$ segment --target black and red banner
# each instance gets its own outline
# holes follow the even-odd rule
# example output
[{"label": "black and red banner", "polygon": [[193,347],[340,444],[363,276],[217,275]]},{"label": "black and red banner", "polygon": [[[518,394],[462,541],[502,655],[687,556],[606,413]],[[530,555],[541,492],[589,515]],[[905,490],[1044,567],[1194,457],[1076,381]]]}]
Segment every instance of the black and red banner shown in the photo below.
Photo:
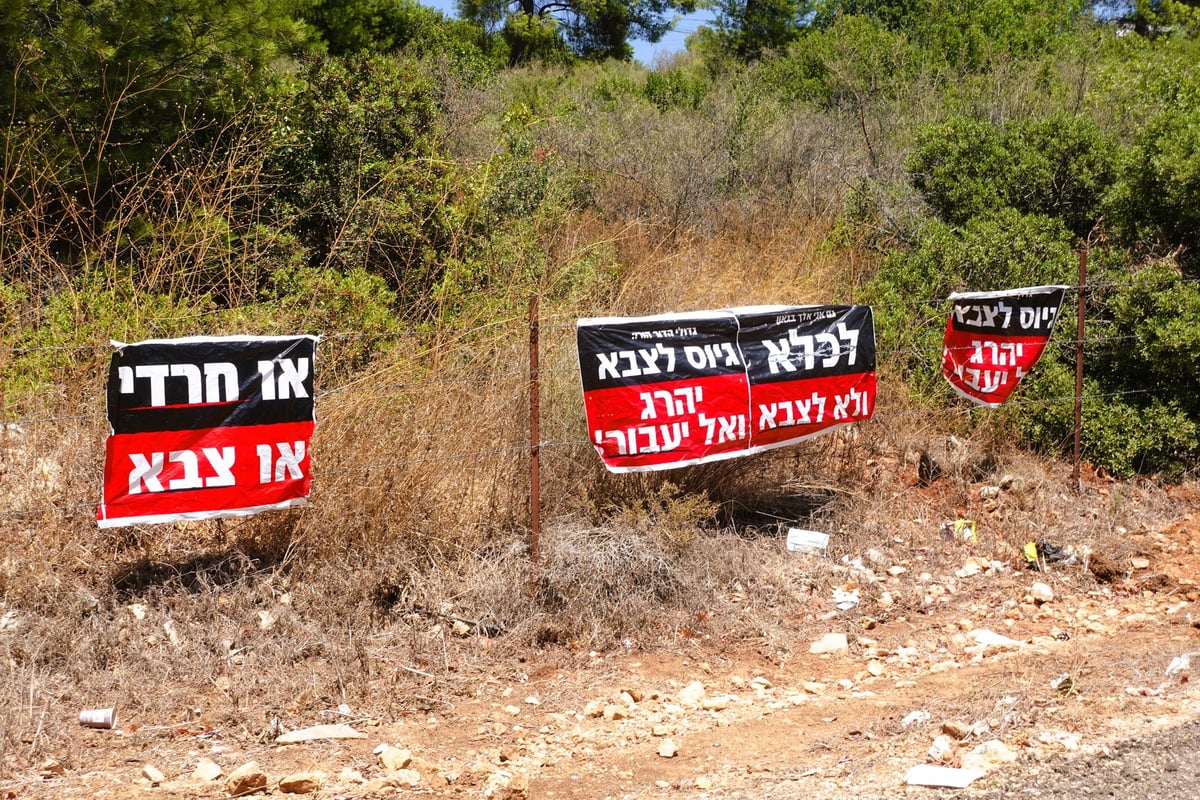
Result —
[{"label": "black and red banner", "polygon": [[587,318],[577,323],[577,340],[589,436],[607,468],[614,472],[660,470],[742,456],[800,441],[850,423],[869,419],[873,412],[876,388],[874,327],[869,306],[754,307],[631,318]]},{"label": "black and red banner", "polygon": [[310,444],[314,426],[313,376],[317,338],[313,336],[289,337],[195,337],[114,344],[107,389],[107,412],[111,433],[106,442],[103,498],[96,517],[101,528],[244,515],[302,504],[308,496],[311,482]]},{"label": "black and red banner", "polygon": [[977,403],[995,408],[1003,404],[1040,358],[1051,335],[1061,307],[1066,286],[1040,286],[996,292],[955,293],[950,296],[953,306],[945,331],[942,368],[944,376],[958,394]]}]

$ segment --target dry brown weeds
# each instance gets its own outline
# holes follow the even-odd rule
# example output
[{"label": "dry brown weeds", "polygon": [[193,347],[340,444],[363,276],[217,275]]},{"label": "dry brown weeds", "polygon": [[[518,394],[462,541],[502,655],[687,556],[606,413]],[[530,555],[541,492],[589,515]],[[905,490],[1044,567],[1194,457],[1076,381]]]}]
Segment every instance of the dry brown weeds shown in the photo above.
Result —
[{"label": "dry brown weeds", "polygon": [[[1088,481],[1081,496],[1072,495],[1066,466],[1018,452],[1001,427],[970,426],[961,414],[914,409],[897,386],[884,384],[875,421],[792,448],[753,458],[652,475],[615,476],[603,471],[584,435],[573,341],[575,316],[834,299],[840,289],[837,260],[822,248],[823,225],[799,221],[769,226],[746,221],[727,235],[695,238],[668,250],[639,227],[610,232],[628,275],[619,295],[588,306],[544,307],[542,339],[542,550],[537,563],[528,554],[527,326],[520,317],[488,328],[415,336],[343,383],[320,387],[312,504],[306,509],[251,518],[97,532],[94,522],[104,430],[102,409],[47,402],[45,418],[4,429],[0,465],[4,553],[0,582],[0,695],[10,712],[0,716],[0,771],[52,753],[68,766],[76,756],[64,744],[79,708],[115,706],[140,725],[186,725],[201,708],[206,719],[265,740],[279,720],[290,727],[324,720],[341,701],[377,717],[441,708],[463,689],[460,674],[535,652],[541,660],[570,660],[593,649],[731,651],[750,645],[780,664],[821,624],[861,633],[871,618],[920,614],[924,602],[919,584],[884,605],[878,588],[863,584],[861,607],[832,619],[817,614],[833,588],[858,580],[850,566],[871,551],[916,553],[930,571],[956,566],[966,552],[939,539],[939,523],[964,516],[978,520],[980,541],[971,551],[1019,568],[1023,543],[1039,537],[1128,557],[1125,532],[1153,527],[1179,506],[1153,484]],[[828,559],[801,558],[783,550],[788,526],[816,527],[833,535]],[[69,380],[99,396],[101,373],[91,364]],[[924,486],[917,472],[921,451],[940,464],[941,476]],[[1007,488],[995,504],[979,492],[1007,478]]]}]

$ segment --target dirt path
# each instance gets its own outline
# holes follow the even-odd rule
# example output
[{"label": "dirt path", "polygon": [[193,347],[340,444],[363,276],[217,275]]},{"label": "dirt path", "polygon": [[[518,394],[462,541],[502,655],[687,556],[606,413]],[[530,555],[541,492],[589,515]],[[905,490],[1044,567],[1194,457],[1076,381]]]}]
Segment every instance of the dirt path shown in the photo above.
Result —
[{"label": "dirt path", "polygon": [[[1137,535],[1123,575],[1103,577],[1079,561],[1039,571],[983,559],[969,548],[950,547],[931,560],[929,548],[900,547],[870,568],[855,560],[823,566],[845,587],[858,586],[864,601],[838,609],[835,597],[818,597],[784,642],[778,636],[724,645],[718,639],[679,638],[671,651],[590,653],[561,647],[525,652],[464,638],[479,656],[414,690],[412,668],[379,663],[372,683],[310,721],[345,725],[357,737],[278,745],[270,711],[253,703],[232,707],[219,687],[155,686],[146,691],[182,693],[196,709],[183,720],[120,719],[116,731],[73,725],[76,708],[52,708],[54,734],[35,734],[26,751],[6,753],[0,800],[59,798],[229,797],[231,774],[253,761],[260,771],[254,794],[280,796],[286,789],[323,799],[401,796],[642,800],[687,797],[827,800],[908,797],[996,798],[1013,796],[1192,798],[1200,698],[1189,668],[1167,672],[1174,659],[1192,652],[1200,670],[1200,561],[1190,514],[1167,527]],[[983,773],[966,789],[906,786],[909,769],[934,762]]]},{"label": "dirt path", "polygon": [[[980,647],[962,610],[947,607],[913,621],[903,618],[851,635],[845,651],[813,656],[801,640],[786,663],[772,662],[750,648],[727,652],[584,654],[557,664],[528,661],[496,674],[477,674],[454,706],[388,721],[343,717],[364,738],[280,745],[198,725],[139,727],[113,732],[79,728],[60,765],[38,764],[0,794],[4,798],[175,796],[226,797],[225,776],[205,782],[191,776],[202,758],[212,759],[226,776],[243,763],[256,760],[267,775],[269,793],[280,794],[279,779],[297,772],[316,773],[322,787],[309,796],[335,798],[406,795],[519,798],[642,798],[680,796],[808,798],[927,796],[1001,797],[1038,785],[1042,796],[1100,796],[1047,789],[1055,779],[1077,787],[1089,775],[1107,790],[1114,781],[1149,786],[1146,770],[1110,767],[1115,753],[1160,752],[1159,742],[1181,743],[1154,773],[1169,785],[1179,785],[1173,774],[1189,768],[1199,699],[1192,683],[1162,675],[1173,656],[1199,648],[1200,636],[1187,620],[1192,604],[1151,595],[1131,598],[1059,598],[1040,607],[1043,618],[1025,625],[995,625],[1015,643]],[[910,767],[931,761],[928,752],[947,724],[967,737],[953,740],[944,761],[954,765],[984,742],[999,741],[1015,762],[996,761],[971,788],[955,793],[903,785]],[[384,767],[375,751],[387,742],[415,757],[406,769]],[[148,763],[163,774],[163,782],[153,786],[144,771]],[[831,629],[853,627],[856,621],[841,617],[826,622]],[[1071,680],[1069,692],[1051,685],[1065,674]],[[1108,620],[1084,625],[1063,626],[1090,616]],[[677,754],[664,757],[668,741]]]}]

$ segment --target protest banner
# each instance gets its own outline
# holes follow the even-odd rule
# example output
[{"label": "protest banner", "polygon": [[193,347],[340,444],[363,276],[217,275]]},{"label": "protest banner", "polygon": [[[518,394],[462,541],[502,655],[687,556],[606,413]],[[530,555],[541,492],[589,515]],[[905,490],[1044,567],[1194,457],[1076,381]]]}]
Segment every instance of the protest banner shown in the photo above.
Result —
[{"label": "protest banner", "polygon": [[310,491],[310,444],[314,426],[313,373],[317,337],[196,337],[114,344],[107,390],[107,414],[111,432],[106,441],[103,495],[96,517],[100,527],[247,515],[304,503]]},{"label": "protest banner", "polygon": [[864,306],[763,306],[629,318],[585,318],[577,322],[577,340],[589,436],[609,471],[620,472],[666,469],[742,456],[793,443],[872,416],[876,388],[874,331],[871,310]]}]

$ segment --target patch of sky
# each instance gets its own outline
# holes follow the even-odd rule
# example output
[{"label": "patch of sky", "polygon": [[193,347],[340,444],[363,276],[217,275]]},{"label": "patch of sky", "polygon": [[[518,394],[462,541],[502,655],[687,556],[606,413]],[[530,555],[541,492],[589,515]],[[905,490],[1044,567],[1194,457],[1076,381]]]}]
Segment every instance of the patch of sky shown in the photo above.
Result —
[{"label": "patch of sky", "polygon": [[[635,59],[647,67],[653,67],[657,59],[686,50],[686,38],[702,26],[711,22],[714,18],[714,10],[707,9],[680,16],[672,30],[668,31],[658,42],[654,43],[636,39],[631,41]],[[454,0],[424,0],[424,4],[452,17],[458,16]]]}]

